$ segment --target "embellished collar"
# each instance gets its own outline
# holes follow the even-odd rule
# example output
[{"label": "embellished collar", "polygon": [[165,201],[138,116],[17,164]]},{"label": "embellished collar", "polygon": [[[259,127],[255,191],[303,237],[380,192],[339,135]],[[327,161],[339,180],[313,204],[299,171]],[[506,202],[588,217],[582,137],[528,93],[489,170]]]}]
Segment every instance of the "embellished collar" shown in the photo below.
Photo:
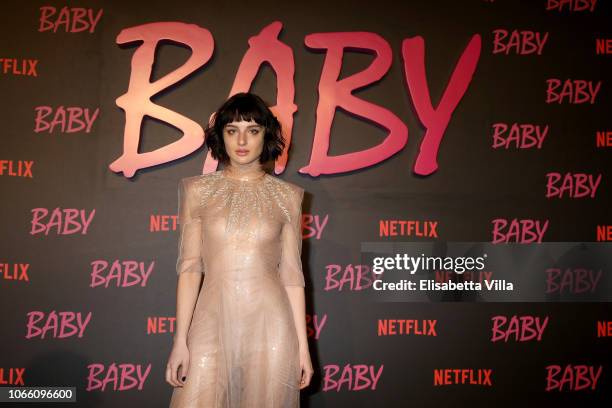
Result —
[{"label": "embellished collar", "polygon": [[260,180],[265,177],[267,173],[264,171],[258,174],[249,174],[238,177],[230,176],[225,168],[224,170],[220,170],[220,175],[224,178],[232,180],[241,181],[247,182]]}]

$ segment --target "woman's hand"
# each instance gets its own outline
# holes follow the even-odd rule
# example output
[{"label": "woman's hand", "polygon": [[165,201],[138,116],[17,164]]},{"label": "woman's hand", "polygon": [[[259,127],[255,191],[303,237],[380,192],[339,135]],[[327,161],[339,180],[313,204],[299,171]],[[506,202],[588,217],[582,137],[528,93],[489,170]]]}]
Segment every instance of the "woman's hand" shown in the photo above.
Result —
[{"label": "woman's hand", "polygon": [[185,341],[180,341],[174,343],[166,368],[166,382],[167,382],[174,387],[181,387],[184,385],[189,365],[189,359],[190,357],[187,345]]},{"label": "woman's hand", "polygon": [[301,370],[300,389],[303,389],[309,385],[314,372],[312,365],[308,348],[300,347],[299,357],[300,365]]}]

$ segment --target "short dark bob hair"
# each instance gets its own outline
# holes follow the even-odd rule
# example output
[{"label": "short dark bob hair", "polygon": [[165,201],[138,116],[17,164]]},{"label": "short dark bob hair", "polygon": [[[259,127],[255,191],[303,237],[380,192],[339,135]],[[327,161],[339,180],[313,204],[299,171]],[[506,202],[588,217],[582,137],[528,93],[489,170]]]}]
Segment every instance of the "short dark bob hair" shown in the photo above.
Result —
[{"label": "short dark bob hair", "polygon": [[262,152],[259,158],[259,162],[263,164],[280,156],[285,146],[285,141],[283,135],[282,128],[279,122],[263,100],[257,94],[241,92],[233,95],[212,115],[208,124],[205,130],[205,142],[213,158],[224,164],[229,163],[229,157],[226,151],[223,139],[223,129],[230,122],[243,120],[248,121],[252,120],[260,125],[265,127],[264,144]]}]

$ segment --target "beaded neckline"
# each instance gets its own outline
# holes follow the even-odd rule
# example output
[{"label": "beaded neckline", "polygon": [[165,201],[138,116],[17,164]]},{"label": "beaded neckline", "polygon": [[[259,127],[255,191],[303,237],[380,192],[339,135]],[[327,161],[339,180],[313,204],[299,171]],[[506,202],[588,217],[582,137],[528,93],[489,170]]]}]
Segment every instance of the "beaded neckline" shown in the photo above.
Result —
[{"label": "beaded neckline", "polygon": [[219,170],[220,174],[224,179],[233,180],[239,182],[252,182],[260,180],[264,178],[267,174],[268,173],[264,172],[262,174],[255,177],[245,178],[238,178],[232,177],[226,174],[224,170]]}]

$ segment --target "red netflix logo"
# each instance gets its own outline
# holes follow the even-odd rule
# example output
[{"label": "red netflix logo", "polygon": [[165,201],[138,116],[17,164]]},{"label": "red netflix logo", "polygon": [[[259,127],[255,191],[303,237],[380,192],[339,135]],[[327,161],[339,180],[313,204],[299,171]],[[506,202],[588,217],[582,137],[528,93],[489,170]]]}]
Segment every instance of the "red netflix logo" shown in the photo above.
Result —
[{"label": "red netflix logo", "polygon": [[0,386],[11,385],[19,385],[24,386],[25,384],[23,377],[26,368],[10,367],[11,368],[0,368]]}]

